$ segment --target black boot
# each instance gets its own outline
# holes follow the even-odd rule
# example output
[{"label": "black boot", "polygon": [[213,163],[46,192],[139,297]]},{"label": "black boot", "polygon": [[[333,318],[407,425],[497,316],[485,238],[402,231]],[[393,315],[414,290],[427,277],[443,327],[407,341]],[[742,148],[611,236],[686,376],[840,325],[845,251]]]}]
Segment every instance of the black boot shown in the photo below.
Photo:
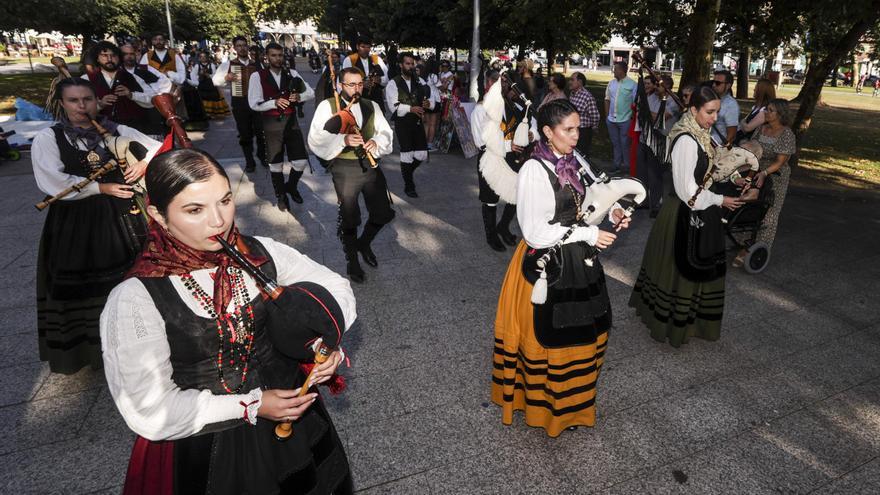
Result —
[{"label": "black boot", "polygon": [[496,207],[483,204],[482,207],[482,214],[487,243],[494,251],[502,252],[506,250],[505,246],[503,245],[498,236],[496,226]]},{"label": "black boot", "polygon": [[401,171],[404,182],[404,191],[407,196],[413,198],[417,198],[418,196],[413,178],[413,174],[415,169],[415,165],[411,163],[405,163],[401,162]]},{"label": "black boot", "polygon": [[366,264],[372,267],[377,267],[378,265],[377,259],[371,248],[371,243],[383,226],[383,225],[372,222],[367,222],[361,235],[358,241],[358,250]]},{"label": "black boot", "polygon": [[516,206],[511,204],[506,204],[503,210],[501,217],[497,225],[497,232],[503,242],[510,246],[515,246],[518,240],[517,236],[510,232],[509,227],[516,214]]},{"label": "black boot", "polygon": [[271,180],[276,197],[277,206],[280,211],[285,212],[290,210],[290,206],[286,195],[283,172],[271,172],[270,174]]},{"label": "black boot", "polygon": [[286,185],[286,190],[287,192],[295,203],[302,204],[303,202],[303,198],[298,191],[298,183],[303,174],[302,171],[291,170]]},{"label": "black boot", "polygon": [[253,147],[245,145],[241,147],[246,161],[245,172],[249,173],[255,171],[256,163],[253,156]]},{"label": "black boot", "polygon": [[356,229],[346,229],[341,232],[341,239],[345,256],[347,262],[346,271],[349,278],[352,282],[363,283],[365,279],[365,274],[358,261],[358,241],[356,235]]}]

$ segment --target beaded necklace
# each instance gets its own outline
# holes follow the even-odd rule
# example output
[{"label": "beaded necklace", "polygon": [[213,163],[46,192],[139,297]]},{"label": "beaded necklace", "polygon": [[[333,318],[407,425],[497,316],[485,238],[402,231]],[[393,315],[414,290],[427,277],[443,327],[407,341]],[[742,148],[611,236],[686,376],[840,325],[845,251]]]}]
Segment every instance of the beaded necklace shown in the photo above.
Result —
[{"label": "beaded necklace", "polygon": [[[240,391],[246,381],[249,368],[249,360],[253,346],[254,322],[254,314],[246,284],[241,269],[234,267],[228,267],[227,272],[230,277],[234,309],[232,313],[217,314],[214,308],[214,301],[189,273],[181,274],[181,279],[194,298],[200,305],[217,323],[218,346],[217,361],[218,378],[226,393],[234,394]],[[224,363],[234,372],[241,372],[241,377],[239,384],[234,388],[230,387],[224,375]]]}]

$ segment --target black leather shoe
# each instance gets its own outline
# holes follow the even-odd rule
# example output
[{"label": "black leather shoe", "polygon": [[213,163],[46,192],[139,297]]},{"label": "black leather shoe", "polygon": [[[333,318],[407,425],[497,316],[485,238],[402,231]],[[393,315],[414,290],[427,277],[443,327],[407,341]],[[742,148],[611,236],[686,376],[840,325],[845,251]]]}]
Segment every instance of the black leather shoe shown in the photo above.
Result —
[{"label": "black leather shoe", "polygon": [[284,195],[276,196],[277,206],[280,211],[285,212],[289,211],[290,207],[289,202],[285,194]]},{"label": "black leather shoe", "polygon": [[358,250],[366,264],[374,268],[378,266],[377,259],[370,246],[359,246]]}]

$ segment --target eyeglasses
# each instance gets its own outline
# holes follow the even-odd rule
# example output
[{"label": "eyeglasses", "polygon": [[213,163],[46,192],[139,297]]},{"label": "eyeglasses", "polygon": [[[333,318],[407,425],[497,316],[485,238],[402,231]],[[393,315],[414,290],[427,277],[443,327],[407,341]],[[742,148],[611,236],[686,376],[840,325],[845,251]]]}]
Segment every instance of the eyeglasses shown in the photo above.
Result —
[{"label": "eyeglasses", "polygon": [[360,83],[342,83],[341,85],[344,87],[349,88],[353,88],[364,87],[364,83],[362,82],[358,82]]},{"label": "eyeglasses", "polygon": [[714,80],[712,82],[713,86],[716,85],[728,84],[725,82],[727,81],[722,81]]}]

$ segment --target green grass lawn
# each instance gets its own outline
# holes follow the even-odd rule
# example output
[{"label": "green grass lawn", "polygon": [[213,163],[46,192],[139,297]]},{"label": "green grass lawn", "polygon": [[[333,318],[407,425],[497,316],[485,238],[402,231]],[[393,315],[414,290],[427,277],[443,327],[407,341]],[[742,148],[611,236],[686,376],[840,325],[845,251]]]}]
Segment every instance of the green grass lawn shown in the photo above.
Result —
[{"label": "green grass lawn", "polygon": [[52,80],[56,75],[52,73],[29,73],[25,74],[8,74],[0,75],[0,115],[11,114],[15,113],[14,101],[16,96],[23,98],[41,106],[45,104]]},{"label": "green grass lawn", "polygon": [[[10,57],[0,56],[0,64],[15,65],[29,65],[29,59],[26,57]],[[47,64],[50,63],[51,57],[33,57],[30,59],[34,64],[43,63]],[[74,56],[68,57],[63,57],[68,64],[79,61],[79,56]]]},{"label": "green grass lawn", "polygon": [[[853,87],[824,87],[822,94],[822,102],[817,106],[809,129],[803,137],[799,158],[799,167],[793,174],[794,184],[817,189],[833,188],[837,189],[852,188],[877,191],[880,187],[880,97],[872,98],[870,89],[861,95],[856,94]],[[611,72],[586,72],[588,86],[601,106],[606,85],[611,78]],[[593,142],[599,158],[611,159],[611,149],[606,127],[603,121]],[[798,94],[801,86],[785,85],[776,93],[780,98],[792,99]],[[751,108],[752,100],[739,100],[743,116]],[[753,87],[753,82],[750,86],[750,94]]]}]

